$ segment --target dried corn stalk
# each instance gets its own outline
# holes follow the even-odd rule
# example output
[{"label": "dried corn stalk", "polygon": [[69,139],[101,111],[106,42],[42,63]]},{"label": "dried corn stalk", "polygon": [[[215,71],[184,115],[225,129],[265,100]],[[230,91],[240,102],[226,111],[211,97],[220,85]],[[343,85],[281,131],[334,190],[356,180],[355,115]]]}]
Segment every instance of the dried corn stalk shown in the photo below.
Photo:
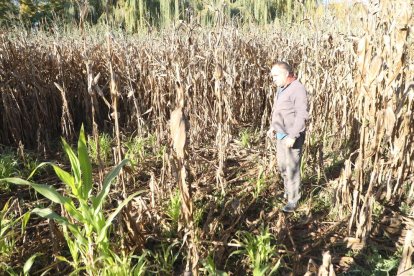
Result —
[{"label": "dried corn stalk", "polygon": [[195,242],[196,235],[193,220],[193,205],[191,193],[191,185],[187,184],[186,177],[187,174],[185,166],[186,160],[186,155],[187,141],[186,137],[188,129],[188,125],[187,120],[184,114],[185,102],[184,90],[181,84],[177,82],[176,93],[176,108],[171,113],[170,128],[172,147],[174,151],[173,157],[177,171],[178,181],[178,186],[180,191],[181,203],[181,209],[182,221],[180,224],[184,229],[187,238],[184,242],[187,247],[187,260],[186,271],[192,271],[192,275],[198,275],[198,254]]}]

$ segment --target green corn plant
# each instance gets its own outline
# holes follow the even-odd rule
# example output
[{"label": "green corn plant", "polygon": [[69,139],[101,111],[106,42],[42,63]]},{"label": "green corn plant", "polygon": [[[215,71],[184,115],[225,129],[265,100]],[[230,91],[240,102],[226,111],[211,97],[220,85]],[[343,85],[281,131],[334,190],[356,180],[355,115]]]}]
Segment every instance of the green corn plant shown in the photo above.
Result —
[{"label": "green corn plant", "polygon": [[240,241],[235,241],[244,249],[237,250],[233,252],[230,256],[240,254],[247,255],[252,270],[253,276],[271,275],[279,269],[281,265],[281,257],[273,266],[272,261],[272,257],[277,257],[276,250],[276,246],[271,245],[272,237],[267,228],[262,228],[260,235],[255,235],[251,233],[246,231],[242,231],[238,233]]},{"label": "green corn plant", "polygon": [[71,164],[71,174],[50,162],[41,163],[29,176],[29,180],[38,168],[48,165],[52,166],[57,176],[66,186],[68,195],[66,196],[58,192],[53,186],[34,183],[20,178],[6,178],[2,180],[13,184],[30,186],[46,198],[55,203],[60,204],[65,211],[67,217],[59,215],[50,208],[36,208],[31,211],[42,217],[54,220],[62,226],[64,236],[73,260],[69,260],[62,256],[57,258],[68,263],[74,268],[73,274],[83,271],[90,275],[114,275],[111,271],[112,267],[119,272],[119,266],[123,266],[124,258],[120,258],[112,251],[109,238],[112,223],[114,219],[124,206],[142,191],[136,192],[124,200],[109,216],[105,216],[103,206],[113,181],[119,174],[123,166],[129,162],[125,159],[112,169],[103,181],[102,190],[93,195],[92,166],[88,154],[83,126],[82,126],[78,142],[78,150],[77,155],[63,138],[62,140],[64,150]]}]

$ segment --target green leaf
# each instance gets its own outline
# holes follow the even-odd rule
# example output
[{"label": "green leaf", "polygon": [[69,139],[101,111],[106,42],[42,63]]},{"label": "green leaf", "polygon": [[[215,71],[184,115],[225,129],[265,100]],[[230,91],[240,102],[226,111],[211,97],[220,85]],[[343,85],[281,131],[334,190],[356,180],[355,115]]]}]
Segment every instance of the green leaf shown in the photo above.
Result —
[{"label": "green leaf", "polygon": [[94,226],[96,217],[93,215],[93,211],[91,207],[86,204],[82,203],[81,203],[79,207],[79,211],[80,210],[85,221],[84,223],[85,223],[89,224]]},{"label": "green leaf", "polygon": [[281,258],[279,258],[279,259],[270,272],[269,275],[271,275],[277,271],[281,266]]},{"label": "green leaf", "polygon": [[10,183],[18,185],[31,185],[32,183],[26,180],[20,178],[14,177],[10,178],[6,178],[0,179],[0,181],[4,181]]},{"label": "green leaf", "polygon": [[8,210],[9,206],[9,205],[11,198],[9,198],[5,204],[3,208],[0,213],[0,220],[1,218],[0,223],[1,221],[4,217]]},{"label": "green leaf", "polygon": [[56,259],[62,262],[68,263],[68,264],[72,265],[72,262],[71,262],[66,258],[63,256],[56,256]]},{"label": "green leaf", "polygon": [[80,165],[82,181],[82,185],[81,189],[84,197],[86,199],[88,198],[91,192],[93,184],[92,177],[92,166],[90,162],[90,161],[86,144],[86,140],[84,132],[84,126],[82,125],[78,142],[78,156]]},{"label": "green leaf", "polygon": [[40,216],[45,218],[52,219],[58,222],[59,224],[67,226],[71,232],[75,237],[78,241],[78,242],[85,243],[87,242],[80,232],[77,226],[68,222],[66,218],[60,216],[53,211],[49,208],[36,208],[32,210],[32,213],[34,213]]},{"label": "green leaf", "polygon": [[34,213],[42,217],[55,220],[56,221],[61,224],[65,225],[69,224],[69,223],[66,218],[60,216],[53,211],[49,208],[36,208],[32,210],[32,213]]},{"label": "green leaf", "polygon": [[30,218],[30,212],[27,212],[21,216],[22,218],[21,232],[22,236],[26,228],[28,222]]},{"label": "green leaf", "polygon": [[24,275],[28,275],[29,272],[37,256],[38,257],[42,253],[36,253],[30,257],[25,263],[23,269],[23,271]]},{"label": "green leaf", "polygon": [[62,195],[56,191],[56,189],[51,186],[48,185],[31,183],[31,186],[38,192],[50,200],[56,203],[63,204],[64,204],[69,201],[71,201],[71,199]]},{"label": "green leaf", "polygon": [[50,200],[56,203],[63,204],[68,201],[72,201],[68,198],[63,196],[59,193],[52,187],[47,185],[39,184],[32,183],[26,180],[24,180],[20,178],[5,178],[0,180],[19,185],[27,185],[31,186],[38,192]]},{"label": "green leaf", "polygon": [[75,180],[73,176],[69,173],[65,171],[56,165],[52,164],[51,164],[56,174],[62,182],[69,186],[71,190],[73,195],[76,197],[78,196],[79,192],[75,184]]},{"label": "green leaf", "polygon": [[65,171],[58,166],[50,162],[44,162],[40,164],[32,171],[32,172],[28,178],[29,179],[31,178],[38,169],[46,165],[48,165],[52,166],[56,174],[63,183],[64,183],[71,188],[72,192],[73,195],[77,196],[78,194],[78,189],[76,188],[75,181],[74,177],[69,173]]},{"label": "green leaf", "polygon": [[131,195],[122,202],[116,209],[108,218],[105,225],[102,230],[98,237],[97,242],[97,243],[101,242],[105,238],[107,234],[107,230],[112,223],[113,220],[116,216],[126,204],[139,194],[143,193],[145,191],[141,190],[143,191],[139,191]]},{"label": "green leaf", "polygon": [[79,210],[77,210],[72,200],[70,200],[63,205],[65,209],[69,214],[71,217],[75,219],[79,222],[83,222],[84,218]]},{"label": "green leaf", "polygon": [[95,216],[100,209],[104,201],[110,190],[110,186],[112,182],[119,174],[121,170],[129,161],[128,159],[124,159],[114,168],[113,168],[111,172],[107,174],[103,182],[103,186],[101,191],[97,196],[97,197],[92,199],[94,210],[95,208]]},{"label": "green leaf", "polygon": [[28,178],[28,180],[32,178],[32,177],[38,169],[50,163],[48,162],[43,162],[39,164],[31,173]]},{"label": "green leaf", "polygon": [[[66,153],[69,159],[71,164],[71,168],[73,172],[75,180],[75,183],[80,184],[81,184],[81,171],[78,158],[75,154],[72,149],[63,138],[62,141],[65,153]],[[81,187],[77,187],[78,189]]]},{"label": "green leaf", "polygon": [[105,226],[106,220],[105,222],[105,218],[102,212],[98,212],[95,216],[94,214],[94,224],[93,224],[95,228],[97,233],[100,233]]}]

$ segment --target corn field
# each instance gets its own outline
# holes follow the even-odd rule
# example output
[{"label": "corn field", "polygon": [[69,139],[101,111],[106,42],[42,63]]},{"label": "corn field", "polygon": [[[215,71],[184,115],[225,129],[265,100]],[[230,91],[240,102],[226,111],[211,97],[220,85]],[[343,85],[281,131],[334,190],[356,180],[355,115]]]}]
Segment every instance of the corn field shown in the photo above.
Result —
[{"label": "corn field", "polygon": [[[135,36],[101,26],[68,32],[64,29],[47,32],[4,29],[0,31],[0,148],[3,160],[7,148],[12,148],[18,160],[33,170],[25,175],[0,165],[0,236],[0,268],[11,275],[25,274],[26,263],[31,276],[44,273],[106,275],[327,275],[343,274],[368,275],[387,272],[396,275],[411,275],[414,225],[414,102],[414,69],[413,4],[408,1],[380,1],[350,5],[340,16],[331,10],[293,23],[276,20],[263,25],[248,24],[238,27],[226,22],[224,13],[211,28],[181,20],[167,29]],[[269,74],[273,63],[282,59],[293,65],[296,75],[308,90],[310,117],[302,161],[303,195],[298,211],[291,215],[281,213],[283,185],[277,173],[275,147],[265,136],[269,123],[275,89]],[[36,152],[40,164],[31,165],[25,152]],[[163,20],[175,20],[171,14]]]}]

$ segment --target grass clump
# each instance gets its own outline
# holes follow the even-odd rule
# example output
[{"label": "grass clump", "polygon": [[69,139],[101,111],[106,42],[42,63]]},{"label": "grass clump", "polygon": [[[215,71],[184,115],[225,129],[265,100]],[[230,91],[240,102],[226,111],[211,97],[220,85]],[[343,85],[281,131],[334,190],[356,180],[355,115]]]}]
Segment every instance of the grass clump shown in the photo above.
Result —
[{"label": "grass clump", "polygon": [[[242,231],[238,233],[238,240],[235,241],[243,248],[235,251],[229,256],[236,255],[243,255],[247,257],[247,260],[252,271],[253,276],[265,275],[274,273],[278,271],[281,266],[281,258],[276,253],[276,246],[272,244],[273,239],[271,234],[268,228],[262,227],[260,233],[256,235],[250,232]],[[275,263],[274,259],[278,259]]]},{"label": "grass clump", "polygon": [[126,158],[130,159],[132,164],[136,165],[139,162],[143,160],[148,156],[153,153],[153,148],[154,150],[156,142],[156,138],[154,135],[150,135],[147,137],[142,137],[138,136],[132,137],[127,141],[125,142],[126,152]]},{"label": "grass clump", "polygon": [[[0,270],[7,271],[12,271],[11,267],[7,264],[10,259],[12,254],[16,251],[16,242],[19,235],[21,236],[25,231],[28,221],[30,217],[30,212],[26,213],[19,217],[14,216],[12,212],[12,206],[10,205],[11,199],[9,199],[0,211]],[[16,228],[20,224],[20,231]]]},{"label": "grass clump", "polygon": [[99,160],[101,161],[103,165],[107,165],[110,163],[112,154],[112,138],[109,134],[105,133],[98,135],[98,143],[96,143],[91,135],[88,138],[88,152],[91,159],[95,164],[99,164]]}]

